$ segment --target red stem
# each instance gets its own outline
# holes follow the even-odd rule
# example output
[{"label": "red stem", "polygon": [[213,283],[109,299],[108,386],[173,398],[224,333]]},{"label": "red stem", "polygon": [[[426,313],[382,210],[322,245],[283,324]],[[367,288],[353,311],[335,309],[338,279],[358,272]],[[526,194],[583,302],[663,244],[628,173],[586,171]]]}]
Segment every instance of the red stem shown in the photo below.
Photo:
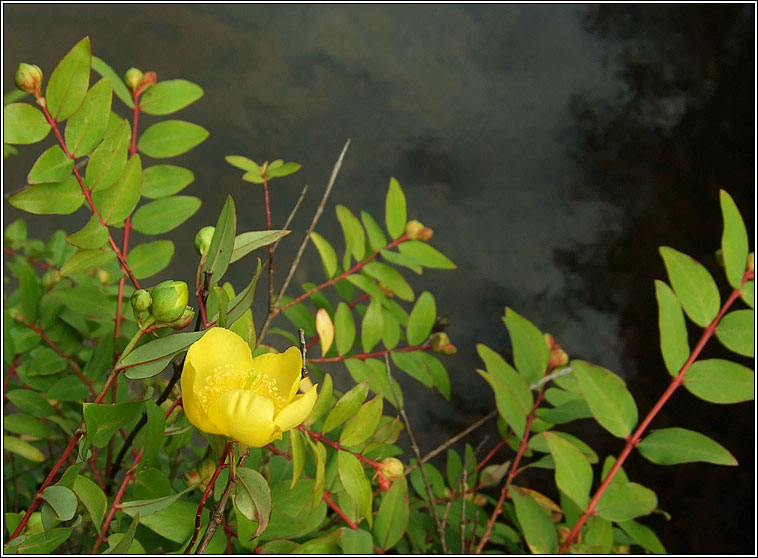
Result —
[{"label": "red stem", "polygon": [[347,449],[343,447],[337,442],[332,441],[323,436],[321,433],[314,432],[305,428],[303,425],[296,427],[303,432],[311,436],[315,440],[320,441],[336,450],[344,451],[352,454],[361,461],[370,466],[375,470],[378,470],[382,465],[378,462],[367,458],[361,454]]},{"label": "red stem", "polygon": [[332,510],[334,510],[337,514],[351,529],[356,530],[359,528],[357,524],[354,521],[350,520],[344,512],[332,499],[328,491],[324,491],[322,498]]},{"label": "red stem", "polygon": [[[269,258],[268,262],[269,280],[269,312],[273,311],[274,297],[274,288],[273,284],[274,282],[273,277],[274,273],[273,260],[273,244],[269,244],[268,247]],[[271,216],[269,194],[269,192],[267,180],[265,170],[262,176],[263,180],[265,203],[265,209],[267,226],[267,230],[271,230]]]},{"label": "red stem", "polygon": [[682,385],[685,374],[697,358],[706,344],[714,334],[718,324],[729,308],[740,295],[742,288],[748,280],[754,278],[754,271],[746,271],[743,277],[740,289],[735,288],[712,322],[706,327],[697,344],[691,353],[688,359],[679,372],[671,381],[667,388],[631,436],[627,440],[625,445],[608,474],[596,491],[585,510],[580,517],[559,549],[558,553],[565,553],[584,525],[588,517],[594,513],[595,507],[617,472],[641,439],[642,435],[652,421],[676,390]]},{"label": "red stem", "polygon": [[365,353],[354,355],[346,355],[334,357],[326,357],[308,358],[307,362],[319,363],[338,362],[353,358],[363,360],[376,357],[380,357],[395,352],[410,352],[432,350],[432,344],[412,347],[405,347],[398,349],[387,349],[372,353]]},{"label": "red stem", "polygon": [[[203,509],[210,494],[221,471],[228,467],[224,463],[230,451],[233,446],[234,442],[228,442],[217,463],[217,466],[203,494],[196,513],[195,523],[195,527],[192,538],[186,549],[184,550],[184,554],[189,554],[196,540],[199,533]],[[234,458],[232,454],[231,459]]]},{"label": "red stem", "polygon": [[[304,300],[314,294],[360,270],[368,263],[375,259],[381,253],[378,251],[360,262],[356,263],[350,270],[344,272],[340,275],[333,278],[301,295],[292,301],[278,308],[279,312],[291,307]],[[389,250],[395,247],[404,241],[409,240],[408,236],[404,234],[387,245],[384,249]]]},{"label": "red stem", "polygon": [[7,391],[8,386],[11,378],[14,373],[16,373],[18,364],[20,359],[20,355],[16,355],[13,360],[9,367],[8,371],[3,387],[3,396]]},{"label": "red stem", "polygon": [[475,472],[480,470],[495,454],[495,453],[507,443],[507,437],[502,439],[496,445],[474,469]]},{"label": "red stem", "polygon": [[47,263],[24,255],[8,247],[4,247],[3,250],[10,255],[15,256],[20,256],[26,259],[30,263],[39,267],[43,269],[49,269],[53,267]]}]

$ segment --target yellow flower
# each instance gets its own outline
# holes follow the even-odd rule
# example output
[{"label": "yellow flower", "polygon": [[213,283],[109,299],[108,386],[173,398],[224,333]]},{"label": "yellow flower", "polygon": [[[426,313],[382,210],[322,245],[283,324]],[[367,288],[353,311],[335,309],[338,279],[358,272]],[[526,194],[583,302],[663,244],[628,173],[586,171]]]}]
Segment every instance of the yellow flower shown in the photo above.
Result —
[{"label": "yellow flower", "polygon": [[267,353],[254,358],[248,345],[239,335],[229,330],[217,327],[209,330],[189,348],[182,373],[181,384],[184,410],[190,422],[202,431],[224,435],[249,446],[260,447],[282,437],[282,432],[295,428],[309,415],[317,399],[315,384],[304,394],[297,394],[301,379],[302,355],[295,346],[282,353]]}]

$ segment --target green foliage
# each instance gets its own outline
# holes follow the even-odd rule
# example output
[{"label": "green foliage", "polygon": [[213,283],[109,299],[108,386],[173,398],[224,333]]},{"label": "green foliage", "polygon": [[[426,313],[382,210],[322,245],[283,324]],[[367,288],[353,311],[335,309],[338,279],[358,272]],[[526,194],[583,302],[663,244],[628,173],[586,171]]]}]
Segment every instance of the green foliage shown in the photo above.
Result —
[{"label": "green foliage", "polygon": [[[419,454],[409,455],[399,437],[412,435],[403,392],[411,378],[431,405],[444,404],[460,386],[451,385],[444,358],[457,349],[438,325],[442,302],[420,284],[424,270],[453,270],[456,264],[428,242],[432,231],[408,217],[407,198],[398,180],[390,178],[381,219],[364,210],[336,205],[343,243],[309,230],[281,288],[268,276],[268,313],[254,317],[252,308],[264,261],[237,265],[249,274],[238,286],[222,280],[231,267],[263,247],[280,270],[279,242],[296,242],[301,232],[270,228],[270,196],[280,194],[272,185],[302,169],[298,163],[277,159],[260,164],[243,155],[225,157],[261,195],[267,216],[266,229],[238,232],[238,211],[231,196],[224,201],[210,239],[195,260],[195,283],[140,284],[192,257],[171,240],[130,234],[195,236],[182,225],[200,208],[200,199],[180,194],[196,177],[190,168],[151,161],[185,154],[209,137],[202,125],[158,118],[140,131],[137,115],[171,116],[203,97],[203,87],[182,79],[158,81],[154,73],[129,69],[124,77],[91,52],[88,37],[76,44],[51,72],[42,97],[6,96],[3,127],[5,144],[30,145],[48,138],[27,175],[28,188],[10,197],[10,205],[32,214],[73,214],[84,206],[87,216],[43,243],[21,219],[7,226],[4,237],[6,266],[3,333],[6,411],[4,426],[6,499],[6,553],[281,553],[424,553],[623,552],[633,545],[649,552],[666,552],[654,532],[638,520],[656,510],[657,494],[632,480],[621,466],[633,449],[658,466],[698,462],[736,466],[729,450],[700,433],[666,424],[644,431],[657,411],[640,420],[634,397],[620,377],[602,366],[568,358],[552,338],[510,307],[503,317],[512,347],[512,362],[482,344],[476,346],[484,365],[478,373],[492,389],[501,438],[486,449],[445,447],[444,470]],[[714,337],[738,358],[754,356],[753,272],[745,225],[730,195],[720,192],[724,229],[720,246],[727,284],[733,289],[723,305],[716,281],[701,263],[672,248],[660,248],[670,283],[655,281],[663,366],[673,378],[661,404],[672,394],[723,404],[753,400],[754,372],[739,362],[720,358],[700,359],[702,345]],[[306,333],[302,392],[317,383],[317,399],[305,418],[263,448],[243,446],[210,430],[196,437],[197,426],[182,409],[189,396],[183,374],[187,351],[213,326],[236,332],[256,356],[274,351],[275,336],[299,347],[298,328]],[[622,458],[600,457],[585,440],[555,428],[587,418],[627,443]],[[325,281],[307,278],[298,294],[289,283],[309,242],[321,259]],[[554,487],[518,487],[526,468],[553,469]],[[235,370],[209,368],[211,380],[199,397],[214,398]],[[700,344],[689,336],[687,319],[704,329]],[[315,335],[335,338],[314,357]],[[498,501],[486,489],[500,487]]]}]

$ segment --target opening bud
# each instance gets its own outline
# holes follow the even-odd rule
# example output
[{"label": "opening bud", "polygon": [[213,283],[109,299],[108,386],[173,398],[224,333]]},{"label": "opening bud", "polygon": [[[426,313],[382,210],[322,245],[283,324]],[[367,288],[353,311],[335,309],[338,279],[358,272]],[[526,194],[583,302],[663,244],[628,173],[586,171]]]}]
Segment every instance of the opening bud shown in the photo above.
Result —
[{"label": "opening bud", "polygon": [[134,292],[131,298],[131,303],[135,313],[149,310],[152,303],[152,298],[149,292],[143,289],[139,289]]},{"label": "opening bud", "polygon": [[406,225],[406,235],[411,239],[418,239],[421,232],[424,228],[423,224],[417,220],[410,220]]},{"label": "opening bud", "polygon": [[161,283],[151,289],[152,303],[150,311],[155,320],[160,323],[170,323],[182,317],[186,308],[189,296],[188,286],[185,282],[168,280]]},{"label": "opening bud", "polygon": [[177,319],[170,323],[170,328],[177,330],[183,329],[189,325],[193,320],[195,316],[195,312],[193,308],[189,306],[185,306],[183,314]]},{"label": "opening bud", "polygon": [[748,256],[746,268],[746,271],[754,271],[754,252],[750,252]]},{"label": "opening bud", "polygon": [[143,73],[139,69],[132,67],[126,71],[125,75],[124,80],[126,84],[131,91],[136,91],[140,83],[143,78]]},{"label": "opening bud", "polygon": [[451,343],[449,338],[447,334],[443,332],[438,332],[433,335],[431,340],[433,352],[434,351],[441,354],[450,355],[457,353],[457,348]]},{"label": "opening bud", "polygon": [[398,479],[404,475],[404,468],[402,462],[393,457],[388,457],[382,461],[378,471],[384,477],[391,482]]},{"label": "opening bud", "polygon": [[61,273],[57,270],[48,270],[42,277],[42,285],[46,292],[54,287],[61,279]]},{"label": "opening bud", "polygon": [[142,77],[139,83],[139,92],[142,93],[158,81],[156,72],[152,71],[147,71]]},{"label": "opening bud", "polygon": [[188,471],[185,473],[184,480],[185,484],[188,488],[196,486],[200,484],[201,480],[200,474],[196,471]]},{"label": "opening bud", "polygon": [[202,257],[206,257],[208,253],[213,236],[215,232],[215,226],[206,226],[199,230],[194,239],[194,244],[196,252]]},{"label": "opening bud", "polygon": [[32,95],[36,98],[41,97],[41,85],[43,78],[43,74],[39,66],[25,63],[20,63],[14,75],[14,82],[17,88]]}]

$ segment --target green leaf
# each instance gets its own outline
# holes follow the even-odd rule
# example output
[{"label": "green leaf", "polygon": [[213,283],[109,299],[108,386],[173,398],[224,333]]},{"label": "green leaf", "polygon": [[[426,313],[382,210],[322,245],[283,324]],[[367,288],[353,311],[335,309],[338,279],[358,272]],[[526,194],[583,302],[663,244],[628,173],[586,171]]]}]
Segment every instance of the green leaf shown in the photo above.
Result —
[{"label": "green leaf", "polygon": [[387,375],[385,363],[374,359],[369,359],[365,361],[352,358],[345,360],[345,364],[351,376],[356,383],[367,382],[373,392],[381,395],[394,406],[398,409],[398,405],[395,398],[396,392],[402,402],[402,394],[397,381],[393,379],[394,392],[390,387],[389,379]]},{"label": "green leaf", "polygon": [[61,378],[57,381],[48,389],[46,393],[49,398],[61,401],[83,401],[88,397],[90,393],[87,387],[75,376],[66,376]]},{"label": "green leaf", "polygon": [[174,165],[162,164],[148,167],[143,170],[143,177],[142,196],[151,199],[167,197],[179,192],[194,181],[195,177],[193,172],[188,169]]},{"label": "green leaf", "polygon": [[610,433],[620,438],[625,438],[630,435],[637,423],[638,415],[636,404],[622,379],[607,369],[582,361],[574,360],[571,364],[583,396],[597,422]]},{"label": "green leaf", "polygon": [[200,338],[204,332],[194,332],[178,333],[157,339],[138,347],[117,363],[117,367],[126,369],[126,377],[132,379],[142,379],[154,376],[162,371],[176,355],[186,350],[189,346]]},{"label": "green leaf", "polygon": [[177,156],[187,152],[204,141],[210,133],[202,127],[188,122],[177,120],[165,120],[152,125],[143,132],[138,141],[138,149],[145,154],[154,158],[165,158]]},{"label": "green leaf", "polygon": [[564,493],[582,509],[586,508],[589,501],[592,478],[592,469],[587,459],[579,449],[563,438],[551,432],[547,432],[543,434],[555,463],[555,478],[558,488]]},{"label": "green leaf", "polygon": [[257,268],[249,284],[236,296],[229,302],[227,317],[229,323],[233,323],[238,319],[249,309],[253,302],[258,279],[261,271],[261,262],[259,258],[257,264]]},{"label": "green leaf", "polygon": [[9,201],[12,206],[27,212],[35,214],[56,214],[67,215],[73,213],[84,203],[85,199],[77,180],[73,178],[63,182],[38,184],[25,189],[11,197]]},{"label": "green leaf", "polygon": [[380,299],[372,297],[365,314],[361,325],[361,341],[364,352],[368,352],[381,340],[384,327],[384,323]]},{"label": "green leaf", "polygon": [[292,466],[292,477],[290,485],[290,489],[294,488],[303,473],[305,464],[305,451],[303,437],[299,430],[295,429],[289,430],[289,443]]},{"label": "green leaf", "polygon": [[431,376],[434,385],[446,399],[450,400],[450,382],[449,377],[445,368],[439,360],[434,356],[425,352],[416,353],[417,358],[421,360],[423,364]]},{"label": "green leaf", "polygon": [[356,414],[365,400],[368,392],[369,386],[368,382],[363,382],[358,384],[345,393],[336,403],[329,413],[323,425],[322,432],[326,433],[341,425],[349,418]]},{"label": "green leaf", "polygon": [[377,252],[383,249],[387,244],[387,240],[380,226],[370,214],[364,211],[361,211],[361,220],[366,231],[369,244],[374,251]]},{"label": "green leaf", "polygon": [[108,539],[109,545],[114,545],[108,549],[107,554],[120,554],[122,555],[131,553],[144,554],[144,547],[135,538],[136,529],[139,523],[139,513],[137,512],[125,534],[118,533],[110,534]]},{"label": "green leaf", "polygon": [[370,483],[366,477],[360,461],[351,453],[344,451],[338,451],[338,466],[339,478],[342,485],[347,493],[357,505],[361,514],[366,520],[370,527],[373,522],[372,505],[372,492]]},{"label": "green leaf", "polygon": [[341,445],[347,447],[356,446],[365,442],[373,435],[378,425],[382,415],[383,405],[383,397],[377,396],[371,400],[362,405],[358,411],[345,425],[339,439]]},{"label": "green leaf", "polygon": [[510,493],[515,509],[516,516],[521,527],[529,549],[534,554],[555,554],[558,548],[558,540],[555,527],[547,512],[531,497],[527,491],[516,486],[511,486]]},{"label": "green leaf", "polygon": [[139,245],[130,251],[127,257],[127,262],[132,271],[133,275],[138,279],[148,278],[158,273],[167,267],[173,257],[175,249],[172,241],[168,240],[159,240]]},{"label": "green leaf", "polygon": [[129,144],[131,139],[131,129],[127,120],[120,119],[118,125],[106,137],[90,156],[85,173],[85,181],[88,187],[94,192],[109,189],[121,175],[127,161]]},{"label": "green leaf", "polygon": [[754,302],[755,286],[753,280],[748,280],[745,284],[741,290],[740,295],[742,299],[750,308],[754,308]]},{"label": "green leaf", "polygon": [[33,184],[59,182],[67,180],[71,175],[74,161],[67,157],[59,145],[53,145],[41,154],[34,164],[27,178],[28,184]]},{"label": "green leaf", "polygon": [[684,377],[684,386],[688,391],[699,398],[712,403],[723,404],[735,403],[754,399],[754,372],[748,368],[735,362],[719,359],[707,359],[694,362]]},{"label": "green leaf", "polygon": [[666,554],[667,552],[655,533],[648,527],[633,520],[627,520],[629,521],[617,522],[618,527],[621,529],[639,545],[649,552],[657,554]]},{"label": "green leaf", "polygon": [[3,142],[9,144],[32,144],[40,141],[46,137],[51,128],[44,115],[40,110],[33,106],[26,103],[13,103],[3,106]]},{"label": "green leaf", "polygon": [[92,249],[100,248],[108,242],[109,234],[108,229],[101,224],[97,216],[93,214],[85,226],[77,232],[66,237],[66,242],[79,248]]},{"label": "green leaf", "polygon": [[406,255],[396,252],[383,249],[379,251],[383,259],[394,265],[407,267],[415,272],[420,275],[423,271],[422,266],[414,259]]},{"label": "green leaf", "polygon": [[754,358],[755,329],[755,318],[753,310],[737,310],[728,313],[721,319],[716,329],[716,336],[723,345],[730,350],[741,355]]},{"label": "green leaf", "polygon": [[45,439],[51,437],[51,430],[49,426],[36,418],[23,413],[16,413],[3,416],[3,428],[10,432],[18,434],[25,434],[40,439]]},{"label": "green leaf", "polygon": [[112,87],[110,78],[103,78],[90,89],[81,105],[67,122],[65,130],[65,143],[69,152],[75,159],[89,154],[100,142],[105,134],[111,109],[112,93]]},{"label": "green leaf", "polygon": [[117,258],[116,257],[110,246],[101,246],[100,248],[94,249],[79,249],[65,262],[60,271],[62,276],[67,276],[72,274],[85,272],[95,268],[104,267]]},{"label": "green leaf", "polygon": [[265,231],[251,231],[239,234],[235,237],[233,249],[230,263],[234,263],[256,249],[272,244],[292,231],[286,230],[267,230]]},{"label": "green leaf", "polygon": [[498,412],[519,438],[523,439],[526,423],[526,418],[533,405],[533,398],[526,382],[501,356],[482,344],[477,344],[477,350],[480,356],[485,363],[488,372],[477,371],[491,386],[495,395]]},{"label": "green leaf", "polygon": [[125,103],[128,108],[133,109],[134,105],[132,100],[131,95],[126,86],[120,77],[108,64],[98,57],[93,55],[90,67],[103,77],[110,77],[111,79],[114,93]]},{"label": "green leaf", "polygon": [[18,409],[35,417],[42,418],[56,414],[55,410],[45,398],[37,392],[32,390],[16,389],[7,392],[5,395]]},{"label": "green leaf", "polygon": [[83,102],[88,91],[91,61],[91,51],[89,37],[85,37],[74,46],[61,60],[51,74],[46,90],[45,96],[48,110],[54,119],[59,122],[63,121],[73,114]]},{"label": "green leaf", "polygon": [[120,503],[120,508],[131,517],[135,517],[138,514],[144,518],[158,512],[164,510],[169,507],[191,489],[191,487],[179,493],[154,498],[128,501]]},{"label": "green leaf", "polygon": [[402,476],[393,482],[389,489],[384,494],[376,517],[373,531],[379,547],[385,550],[392,548],[404,535],[408,526],[409,514],[409,506],[407,480]]},{"label": "green leaf", "polygon": [[[269,179],[288,176],[298,171],[302,166],[301,164],[294,162],[283,163],[281,160],[277,160],[268,165],[266,172],[266,177]],[[280,164],[275,166],[278,161]]]},{"label": "green leaf", "polygon": [[42,499],[48,503],[53,509],[58,520],[65,521],[72,519],[74,517],[78,503],[74,492],[70,489],[64,486],[53,485],[47,487],[42,493]]},{"label": "green leaf", "polygon": [[138,202],[141,194],[142,180],[142,168],[140,156],[136,154],[128,160],[120,177],[116,183],[102,193],[98,205],[103,221],[107,224],[116,224],[121,222],[132,213]]},{"label": "green leaf", "polygon": [[81,475],[77,475],[74,481],[73,490],[76,495],[85,507],[89,513],[97,532],[101,532],[101,526],[107,510],[107,499],[101,488],[95,483],[89,479]]},{"label": "green leaf", "polygon": [[19,284],[19,296],[21,304],[21,308],[26,318],[30,323],[34,323],[37,319],[40,303],[43,293],[39,283],[39,280],[29,261],[23,260],[19,264],[18,270]]},{"label": "green leaf", "polygon": [[164,429],[166,421],[164,411],[153,401],[149,399],[145,401],[147,420],[145,434],[144,452],[142,462],[143,465],[149,465],[163,445],[165,441]]},{"label": "green leaf", "polygon": [[331,554],[335,546],[342,536],[346,529],[345,527],[341,527],[328,534],[308,540],[296,548],[292,550],[292,554],[315,554],[324,555]]},{"label": "green leaf", "polygon": [[246,171],[256,170],[260,173],[260,169],[257,163],[246,157],[237,155],[230,155],[225,157],[226,161],[233,166]]},{"label": "green leaf", "polygon": [[310,238],[316,247],[321,258],[326,275],[329,278],[333,277],[337,269],[337,257],[334,249],[322,236],[315,232],[311,232]]},{"label": "green leaf", "polygon": [[598,501],[595,510],[599,516],[613,522],[625,521],[651,513],[657,507],[657,496],[652,490],[633,482],[626,483],[611,483]]},{"label": "green leaf", "polygon": [[671,248],[663,246],[659,249],[667,270],[671,284],[680,301],[685,312],[693,322],[702,327],[706,327],[716,316],[720,307],[720,299],[718,289],[710,273],[698,262],[689,256]]},{"label": "green leaf", "polygon": [[69,288],[58,288],[51,290],[49,294],[53,297],[59,300],[67,307],[85,316],[89,315],[101,318],[108,318],[113,319],[116,309],[116,303],[115,299],[108,296],[101,290],[93,287],[76,286]]},{"label": "green leaf", "polygon": [[427,387],[431,387],[434,385],[430,372],[420,359],[417,353],[401,352],[393,352],[389,354],[395,366],[423,384]]},{"label": "green leaf", "polygon": [[356,332],[354,319],[351,311],[348,305],[344,302],[340,302],[335,313],[334,319],[335,331],[336,347],[339,355],[342,356],[348,353],[352,347],[355,339]]},{"label": "green leaf", "polygon": [[197,212],[201,205],[201,200],[192,196],[171,196],[173,197],[159,199],[148,203],[138,208],[132,217],[132,226],[135,231],[148,235],[158,235],[175,229]]},{"label": "green leaf", "polygon": [[370,532],[363,529],[351,530],[353,529],[345,529],[340,540],[340,545],[344,554],[350,555],[363,554],[373,554],[373,538]]},{"label": "green leaf", "polygon": [[725,190],[720,190],[720,202],[724,224],[721,244],[726,274],[729,284],[737,290],[741,287],[743,275],[745,274],[749,248],[748,243],[748,237],[744,222],[737,207],[730,195]]},{"label": "green leaf", "polygon": [[193,531],[195,518],[197,510],[197,504],[184,500],[177,500],[167,507],[146,517],[142,517],[142,512],[138,509],[128,508],[124,510],[127,514],[140,512],[140,524],[167,539],[178,544],[186,543]]},{"label": "green leaf", "polygon": [[515,367],[519,372],[530,384],[537,381],[543,377],[546,371],[549,358],[549,348],[540,330],[529,321],[510,308],[506,308],[504,322],[509,332],[513,349]]},{"label": "green leaf", "polygon": [[676,376],[689,357],[690,351],[685,319],[679,300],[673,290],[664,282],[656,280],[655,284],[659,313],[660,346],[666,368],[671,376]]},{"label": "green leaf", "polygon": [[403,300],[409,301],[413,301],[415,296],[410,286],[402,275],[397,271],[388,265],[373,261],[366,264],[363,268],[364,273],[382,283],[394,293],[398,297]]},{"label": "green leaf", "polygon": [[409,316],[406,330],[406,334],[409,345],[416,346],[424,342],[430,334],[436,318],[436,304],[433,296],[429,291],[424,291],[418,298]]},{"label": "green leaf", "polygon": [[21,554],[49,554],[69,538],[72,532],[73,528],[70,527],[66,528],[55,528],[43,533],[39,533],[27,536],[15,548],[16,553]]},{"label": "green leaf", "polygon": [[309,426],[320,420],[326,413],[330,411],[331,407],[333,388],[333,381],[330,374],[328,372],[324,377],[316,402],[310,414],[303,423],[307,426]]},{"label": "green leaf", "polygon": [[345,241],[345,255],[343,261],[343,268],[348,269],[350,260],[351,253],[356,262],[362,260],[365,254],[365,246],[366,242],[364,230],[360,222],[347,207],[340,205],[336,205],[336,214],[342,228]]},{"label": "green leaf", "polygon": [[4,435],[3,440],[3,447],[5,451],[14,453],[32,462],[41,463],[45,461],[45,457],[43,453],[31,444],[14,436]]},{"label": "green leaf", "polygon": [[398,245],[399,252],[403,255],[411,258],[424,267],[438,269],[455,269],[456,265],[448,258],[431,246],[419,240],[409,240]]},{"label": "green leaf", "polygon": [[237,476],[238,482],[235,497],[235,504],[243,515],[250,520],[258,522],[258,526],[252,537],[257,537],[265,531],[268,525],[271,513],[271,506],[272,500],[270,488],[264,477],[256,471],[248,468],[237,468]]},{"label": "green leaf", "polygon": [[91,443],[97,447],[104,447],[118,429],[129,425],[139,414],[142,408],[142,401],[111,404],[84,403],[84,415],[87,439],[87,443]]},{"label": "green leaf", "polygon": [[385,203],[385,220],[387,229],[390,235],[393,240],[398,238],[404,234],[407,219],[406,210],[406,201],[405,196],[397,180],[393,177],[390,181]]},{"label": "green leaf", "polygon": [[141,110],[147,114],[156,115],[164,115],[176,112],[184,108],[199,99],[203,94],[202,88],[195,84],[182,79],[161,81],[151,86],[141,97],[139,102]]},{"label": "green leaf", "polygon": [[653,463],[660,465],[669,465],[701,461],[721,465],[738,465],[737,461],[732,454],[721,445],[700,433],[681,428],[666,428],[654,431],[643,439],[637,446],[637,450],[647,459]]},{"label": "green leaf", "polygon": [[203,272],[208,271],[212,273],[212,281],[217,282],[222,278],[228,268],[234,246],[236,230],[236,210],[234,202],[231,196],[227,196],[226,200],[219,216],[212,239],[206,260],[202,268]]}]

